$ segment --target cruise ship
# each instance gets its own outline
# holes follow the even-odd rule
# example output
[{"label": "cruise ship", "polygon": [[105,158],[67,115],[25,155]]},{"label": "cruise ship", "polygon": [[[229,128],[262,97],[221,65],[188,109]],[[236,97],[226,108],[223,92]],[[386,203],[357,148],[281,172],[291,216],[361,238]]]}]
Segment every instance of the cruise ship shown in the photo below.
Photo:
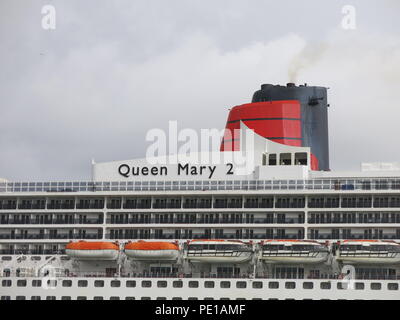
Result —
[{"label": "cruise ship", "polygon": [[400,163],[362,163],[359,172],[331,172],[329,163],[327,87],[289,84],[285,85],[264,84],[253,95],[251,102],[230,109],[219,152],[198,152],[201,157],[216,156],[216,161],[206,163],[194,155],[190,158],[167,156],[98,163],[92,162],[90,181],[17,182],[0,179],[0,300],[275,300],[296,299],[303,300],[400,299]]}]

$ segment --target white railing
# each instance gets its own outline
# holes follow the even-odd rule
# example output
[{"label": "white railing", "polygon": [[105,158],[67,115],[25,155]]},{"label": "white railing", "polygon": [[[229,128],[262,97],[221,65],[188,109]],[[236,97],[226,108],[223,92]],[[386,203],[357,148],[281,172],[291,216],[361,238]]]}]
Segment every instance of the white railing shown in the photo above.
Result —
[{"label": "white railing", "polygon": [[0,183],[0,193],[6,192],[79,192],[124,191],[188,191],[192,190],[197,191],[220,190],[335,190],[339,191],[360,190],[400,190],[400,179],[371,179],[363,178],[361,179],[322,179],[300,180],[232,180],[210,181],[130,181],[96,182],[87,181],[75,182],[8,182]]}]

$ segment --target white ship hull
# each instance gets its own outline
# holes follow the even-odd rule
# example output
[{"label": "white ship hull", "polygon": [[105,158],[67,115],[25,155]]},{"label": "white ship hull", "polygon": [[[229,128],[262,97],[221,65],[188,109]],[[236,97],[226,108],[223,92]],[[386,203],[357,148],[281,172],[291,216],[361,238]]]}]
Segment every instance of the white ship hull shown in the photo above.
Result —
[{"label": "white ship hull", "polygon": [[248,262],[251,258],[251,253],[246,253],[236,256],[219,256],[203,254],[200,256],[188,255],[187,258],[190,262],[199,263],[213,263],[228,264],[243,263]]},{"label": "white ship hull", "polygon": [[366,265],[395,265],[400,264],[400,256],[394,258],[376,257],[378,258],[364,257],[338,257],[337,260],[340,261],[345,264]]},{"label": "white ship hull", "polygon": [[143,261],[165,261],[176,260],[179,256],[179,251],[175,250],[126,250],[125,248],[125,253],[127,257],[134,260]]},{"label": "white ship hull", "polygon": [[[277,299],[282,300],[292,299],[301,300],[317,300],[324,299],[335,300],[340,299],[351,300],[355,299],[394,300],[400,299],[398,288],[400,281],[382,280],[378,281],[370,280],[359,280],[352,284],[338,280],[313,280],[305,279],[301,280],[263,279],[208,279],[200,278],[180,279],[162,278],[158,279],[142,278],[57,278],[56,284],[49,282],[49,287],[31,287],[32,280],[45,280],[41,278],[28,278],[28,287],[18,287],[16,282],[22,278],[11,277],[12,285],[6,288],[2,288],[0,294],[9,296],[11,300],[22,299],[30,300],[33,296],[44,300],[52,298],[57,300],[76,299],[102,299],[106,300],[113,299],[133,299],[137,300],[176,299],[196,299],[200,300],[207,299],[219,300],[224,299],[235,300],[239,299],[252,300],[273,300]],[[104,287],[98,287],[94,285],[95,281],[104,281]],[[71,287],[62,287],[64,280],[71,281]],[[79,281],[88,281],[87,287],[78,286]],[[120,287],[110,284],[114,281],[119,281]],[[164,288],[156,287],[160,281],[163,282]],[[210,282],[214,284],[214,288],[206,288]],[[193,288],[193,282],[199,287]],[[177,287],[176,282],[182,283]],[[229,288],[225,285],[229,281]],[[135,287],[129,287],[134,283]]]},{"label": "white ship hull", "polygon": [[328,253],[324,254],[319,254],[314,257],[290,256],[278,256],[280,257],[272,256],[262,256],[260,259],[267,263],[291,264],[317,264],[322,263],[327,261],[328,257]]}]

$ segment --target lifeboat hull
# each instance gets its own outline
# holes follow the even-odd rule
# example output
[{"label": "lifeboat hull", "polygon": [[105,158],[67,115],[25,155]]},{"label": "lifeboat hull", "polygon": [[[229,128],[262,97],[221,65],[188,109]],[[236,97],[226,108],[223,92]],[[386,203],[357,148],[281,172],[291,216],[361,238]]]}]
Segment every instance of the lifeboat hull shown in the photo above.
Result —
[{"label": "lifeboat hull", "polygon": [[206,255],[208,254],[204,253],[201,255],[189,254],[188,253],[187,258],[190,262],[199,263],[218,263],[231,264],[242,263],[246,262],[250,260],[252,256],[252,252],[246,253],[248,252],[235,256],[219,256],[214,254]]},{"label": "lifeboat hull", "polygon": [[118,251],[113,249],[97,250],[92,250],[94,249],[89,250],[75,249],[66,249],[66,254],[71,257],[76,259],[83,260],[116,260],[118,257]]},{"label": "lifeboat hull", "polygon": [[265,255],[260,257],[260,259],[264,261],[265,263],[280,264],[317,264],[326,262],[328,259],[329,254],[327,253],[319,253],[318,255],[312,256],[277,256]]},{"label": "lifeboat hull", "polygon": [[119,253],[119,246],[117,243],[103,242],[95,242],[80,241],[76,242],[72,242],[66,245],[66,254],[71,257],[80,260],[117,260]]},{"label": "lifeboat hull", "polygon": [[342,256],[338,256],[336,259],[341,262],[345,264],[350,264],[371,265],[389,265],[400,264],[400,255],[398,254],[397,254],[393,257],[364,257],[360,256],[356,257]]},{"label": "lifeboat hull", "polygon": [[134,260],[143,261],[166,261],[177,260],[179,255],[179,251],[177,250],[135,250],[125,249],[125,253],[127,257]]}]

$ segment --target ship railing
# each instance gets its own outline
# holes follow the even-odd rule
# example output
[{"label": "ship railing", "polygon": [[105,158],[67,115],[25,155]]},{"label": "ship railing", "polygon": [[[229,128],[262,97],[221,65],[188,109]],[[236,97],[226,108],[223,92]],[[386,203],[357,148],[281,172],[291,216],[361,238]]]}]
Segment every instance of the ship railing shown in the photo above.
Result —
[{"label": "ship railing", "polygon": [[47,220],[43,221],[31,220],[26,221],[14,220],[9,220],[6,222],[0,222],[1,225],[16,225],[20,224],[29,225],[47,225],[68,224],[102,224],[103,222],[102,220],[94,219],[87,219],[86,221],[82,221],[78,219],[72,221],[68,220]]},{"label": "ship railing", "polygon": [[397,257],[399,254],[399,252],[378,251],[377,251],[340,251],[338,256],[347,257],[376,257],[393,258]]},{"label": "ship railing", "polygon": [[102,239],[102,236],[99,236],[98,233],[89,234],[87,233],[84,235],[75,233],[71,236],[68,234],[59,234],[55,235],[43,234],[29,234],[25,235],[15,234],[17,235],[6,234],[0,235],[0,239],[12,239],[23,240],[30,239],[34,240],[49,239],[80,239],[78,240],[87,239]]},{"label": "ship railing", "polygon": [[[69,192],[124,191],[201,191],[228,190],[333,190],[342,191],[365,190],[400,190],[400,179],[393,178],[381,179],[361,178],[359,179],[321,179],[299,180],[231,180],[209,181],[141,181],[103,181],[95,182],[91,181],[69,182],[4,182],[0,183],[0,193],[5,192]],[[0,209],[10,205],[4,203]]]},{"label": "ship railing", "polygon": [[321,253],[325,253],[322,251],[280,251],[273,250],[269,251],[263,251],[262,255],[265,256],[274,256],[279,257],[277,256],[282,256],[287,257],[285,256],[296,257],[316,257]]},{"label": "ship railing", "polygon": [[216,250],[188,250],[187,253],[188,257],[203,257],[201,256],[207,257],[211,256],[226,257],[238,257],[243,255],[247,255],[252,253],[252,251],[248,250],[241,250],[243,251],[237,250],[233,251],[227,250],[228,251]]},{"label": "ship railing", "polygon": [[[279,274],[261,273],[259,272],[255,274],[245,273],[204,273],[199,275],[190,273],[180,273],[176,272],[172,273],[123,273],[119,274],[115,273],[95,272],[91,272],[87,271],[83,272],[66,272],[64,269],[64,272],[57,272],[53,277],[60,278],[91,278],[96,279],[101,278],[124,279],[190,279],[194,278],[207,279],[253,279],[284,280],[342,280],[345,275],[337,273],[333,274],[324,273],[318,274]],[[400,281],[400,275],[390,274],[367,274],[357,273],[354,279],[357,280],[389,280]],[[34,272],[28,273],[21,273],[17,275],[9,269],[3,268],[0,273],[0,278],[12,278],[16,276],[19,278],[40,278]]]},{"label": "ship railing", "polygon": [[[186,220],[180,221],[172,220],[164,221],[155,219],[137,220],[130,219],[128,220],[117,220],[107,219],[105,223],[112,224],[177,224],[175,225],[184,224],[300,224],[304,223],[304,219],[293,218],[291,219],[270,219],[256,218],[253,220],[245,220],[247,219],[235,220],[212,219],[206,220],[207,219],[193,220]],[[101,222],[91,222],[94,223],[103,223]]]}]

